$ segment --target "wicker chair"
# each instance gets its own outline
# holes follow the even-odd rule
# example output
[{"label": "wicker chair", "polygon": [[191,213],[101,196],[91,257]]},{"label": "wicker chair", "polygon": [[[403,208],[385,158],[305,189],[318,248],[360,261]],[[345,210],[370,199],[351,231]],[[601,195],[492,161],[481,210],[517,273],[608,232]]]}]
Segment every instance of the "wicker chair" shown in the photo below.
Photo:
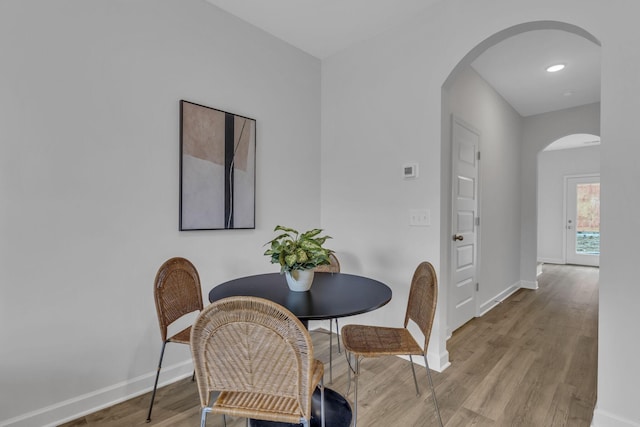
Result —
[{"label": "wicker chair", "polygon": [[[412,279],[408,303],[403,328],[394,328],[374,326],[354,325],[347,325],[342,328],[343,345],[348,355],[355,355],[355,366],[351,366],[349,372],[354,371],[354,427],[357,425],[358,378],[360,373],[360,358],[394,355],[409,355],[416,391],[419,395],[419,390],[413,363],[411,355],[422,355],[424,359],[429,383],[432,393],[433,401],[440,426],[442,426],[442,420],[440,414],[435,391],[426,355],[437,303],[437,278],[433,266],[428,262],[422,262],[415,271]],[[424,336],[424,344],[420,347],[407,328],[409,319],[416,323]]]},{"label": "wicker chair", "polygon": [[170,343],[190,344],[191,325],[168,338],[168,327],[174,322],[183,316],[196,311],[203,311],[203,301],[199,275],[193,264],[185,258],[175,257],[164,262],[157,272],[154,284],[154,294],[162,341],[161,353],[146,422],[150,421],[166,344]]},{"label": "wicker chair", "polygon": [[315,267],[314,271],[316,272],[320,272],[339,273],[340,271],[340,264],[337,258],[333,252],[329,256],[330,264],[320,265],[316,267]]},{"label": "wicker chair", "polygon": [[[333,324],[335,321],[335,330],[337,337],[337,341],[338,353],[342,352],[340,351],[340,336],[339,329],[338,318],[330,318],[329,321],[330,349],[329,353],[330,361],[330,383],[332,383],[332,340],[333,335],[332,332]],[[330,264],[322,265],[317,266],[314,270],[315,272],[330,273],[340,273],[340,264],[334,253],[329,254]]]},{"label": "wicker chair", "polygon": [[[313,347],[309,333],[300,320],[287,309],[271,301],[255,297],[240,296],[221,299],[206,307],[198,317],[191,332],[192,352],[202,411],[201,426],[205,426],[207,412],[211,413],[278,422],[310,425],[312,396],[316,386],[321,385],[321,422],[324,427],[324,408],[323,363],[314,359]],[[214,403],[210,405],[212,392],[220,392]]]}]

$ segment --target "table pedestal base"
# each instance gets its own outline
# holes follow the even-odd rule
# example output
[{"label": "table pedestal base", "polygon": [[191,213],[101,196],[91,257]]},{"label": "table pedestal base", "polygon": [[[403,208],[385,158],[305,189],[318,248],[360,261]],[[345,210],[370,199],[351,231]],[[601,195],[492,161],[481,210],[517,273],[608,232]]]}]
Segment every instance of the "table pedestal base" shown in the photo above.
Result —
[{"label": "table pedestal base", "polygon": [[[348,401],[341,395],[335,391],[325,387],[325,427],[350,427],[352,418],[352,410]],[[312,397],[312,415],[310,427],[321,427],[321,394],[318,387]],[[292,427],[302,425],[259,420],[249,420],[249,427]]]}]

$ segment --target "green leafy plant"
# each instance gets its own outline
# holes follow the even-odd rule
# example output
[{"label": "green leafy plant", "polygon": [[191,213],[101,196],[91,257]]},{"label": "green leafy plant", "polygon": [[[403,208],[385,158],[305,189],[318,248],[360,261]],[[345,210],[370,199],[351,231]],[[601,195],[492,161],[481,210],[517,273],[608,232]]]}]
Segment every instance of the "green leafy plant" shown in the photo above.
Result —
[{"label": "green leafy plant", "polygon": [[329,236],[320,236],[322,229],[313,229],[300,234],[297,230],[279,225],[273,230],[284,232],[265,244],[271,247],[265,251],[264,255],[269,256],[272,263],[281,265],[281,273],[294,270],[303,270],[312,269],[319,265],[330,264],[329,256],[333,251],[322,246],[326,240],[332,238]]}]

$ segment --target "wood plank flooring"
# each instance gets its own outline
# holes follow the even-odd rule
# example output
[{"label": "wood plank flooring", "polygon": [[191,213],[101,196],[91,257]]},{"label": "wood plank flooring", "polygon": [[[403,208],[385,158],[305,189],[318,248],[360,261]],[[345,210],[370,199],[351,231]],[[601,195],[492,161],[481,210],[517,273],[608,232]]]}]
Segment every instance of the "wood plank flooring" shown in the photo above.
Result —
[{"label": "wood plank flooring", "polygon": [[[468,426],[590,426],[596,398],[598,286],[598,268],[544,265],[538,291],[520,290],[481,318],[474,319],[455,332],[447,344],[452,365],[442,373],[432,372],[443,420],[447,427]],[[424,369],[417,369],[422,394],[416,397],[408,361],[394,357],[363,360],[361,368],[358,421],[361,427],[429,426],[436,425],[433,407]],[[199,401],[195,384],[187,379],[159,389],[151,423],[145,423],[150,393],[68,423],[63,427],[92,426],[199,426]],[[327,385],[343,394],[347,388],[347,366],[344,356],[334,354],[333,383]],[[328,362],[328,334],[321,331],[312,331],[317,357]],[[222,417],[208,416],[207,427],[222,426]],[[245,426],[244,420],[228,420],[228,427]]]}]

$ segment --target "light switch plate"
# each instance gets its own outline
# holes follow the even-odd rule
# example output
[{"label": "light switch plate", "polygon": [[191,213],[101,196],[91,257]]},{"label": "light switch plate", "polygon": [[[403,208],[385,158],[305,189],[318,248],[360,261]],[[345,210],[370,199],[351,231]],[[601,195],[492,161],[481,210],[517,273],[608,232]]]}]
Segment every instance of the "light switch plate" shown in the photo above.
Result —
[{"label": "light switch plate", "polygon": [[430,226],[430,209],[409,209],[409,226]]}]

